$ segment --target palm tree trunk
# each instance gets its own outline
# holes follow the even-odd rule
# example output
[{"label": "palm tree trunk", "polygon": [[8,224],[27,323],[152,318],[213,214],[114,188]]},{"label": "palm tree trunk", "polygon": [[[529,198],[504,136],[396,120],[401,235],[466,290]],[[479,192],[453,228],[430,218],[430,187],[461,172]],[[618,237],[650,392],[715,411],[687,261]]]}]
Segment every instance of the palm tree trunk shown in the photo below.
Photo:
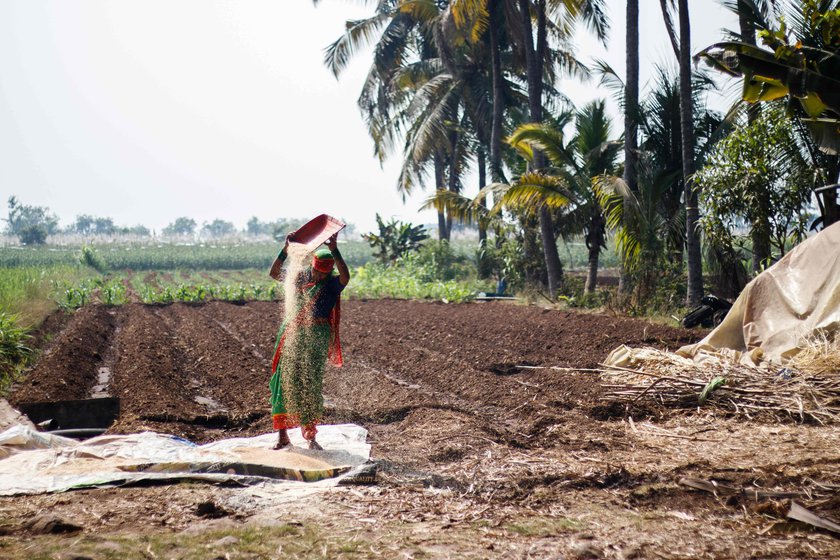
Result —
[{"label": "palm tree trunk", "polygon": [[676,32],[674,28],[669,9],[669,5],[673,0],[660,0],[660,5],[666,29],[675,56],[679,61],[680,53],[679,40]]},{"label": "palm tree trunk", "polygon": [[605,226],[605,220],[603,215],[599,208],[596,208],[587,226],[585,240],[588,251],[588,273],[584,288],[584,293],[589,294],[595,291],[597,284],[597,278],[600,252],[604,244]]},{"label": "palm tree trunk", "polygon": [[[625,132],[624,155],[624,174],[623,178],[632,192],[638,192],[637,160],[638,156],[638,127],[637,118],[639,99],[639,7],[638,0],[627,0],[626,9],[626,66],[624,112],[624,128]],[[623,265],[623,259],[619,259],[619,284],[618,289],[620,294],[628,294],[631,288],[629,279]]]},{"label": "palm tree trunk", "polygon": [[[458,163],[459,135],[457,129],[450,130],[449,139],[451,153],[450,155],[448,168],[449,172],[448,179],[448,191],[455,193],[459,192],[458,178],[459,174]],[[446,219],[446,227],[448,234],[447,238],[451,235],[452,225],[452,218],[451,213],[447,212]],[[453,123],[457,123],[457,105],[454,112]]]},{"label": "palm tree trunk", "polygon": [[[434,159],[435,187],[438,192],[446,190],[445,179],[445,170],[444,155],[435,152]],[[447,228],[446,217],[443,209],[438,209],[438,236],[439,240],[449,240],[449,232]]]},{"label": "palm tree trunk", "polygon": [[[762,266],[768,262],[771,254],[770,240],[769,203],[768,197],[764,196],[760,202],[761,209],[756,213],[760,216],[757,224],[754,224],[751,234],[753,248],[752,269],[754,274],[758,274],[761,270]],[[745,0],[738,0],[738,9],[740,38],[742,42],[756,46],[755,27],[752,20],[749,16],[749,9]],[[760,116],[760,104],[752,103],[747,105],[747,120],[750,125],[754,125]]]},{"label": "palm tree trunk", "polygon": [[540,243],[538,242],[537,233],[539,224],[535,217],[531,215],[526,215],[521,218],[523,259],[525,267],[524,273],[524,277],[527,283],[534,285],[538,285],[546,282],[544,264],[544,260],[540,259]]},{"label": "palm tree trunk", "polygon": [[502,138],[502,125],[504,106],[503,80],[501,62],[501,48],[499,43],[498,28],[501,24],[498,15],[498,0],[489,0],[488,4],[490,44],[492,71],[492,87],[493,97],[491,133],[489,150],[490,154],[490,169],[492,182],[502,182],[501,146]]},{"label": "palm tree trunk", "polygon": [[626,15],[626,72],[624,110],[624,129],[625,133],[624,154],[624,180],[633,193],[638,192],[637,165],[638,149],[637,116],[639,100],[639,7],[638,0],[627,0]]},{"label": "palm tree trunk", "polygon": [[698,305],[703,295],[702,274],[702,258],[699,234],[697,226],[699,220],[698,193],[694,186],[693,176],[694,172],[694,134],[691,77],[690,26],[688,0],[679,0],[680,58],[679,62],[680,72],[680,101],[682,144],[682,160],[684,187],[684,195],[686,206],[687,285],[686,303],[690,307]]},{"label": "palm tree trunk", "polygon": [[[482,146],[478,148],[477,160],[478,174],[479,190],[482,190],[486,185],[486,159],[484,147]],[[478,220],[478,237],[480,246],[485,246],[487,238],[487,224],[482,220]],[[487,201],[485,197],[481,200],[481,204],[486,210],[487,206]]]},{"label": "palm tree trunk", "polygon": [[739,25],[741,37],[740,36],[741,41],[751,45],[756,45],[756,40],[755,35],[756,29],[753,21],[749,14],[749,9],[747,3],[743,0],[738,0],[738,7]]},{"label": "palm tree trunk", "polygon": [[[522,23],[527,73],[530,120],[536,123],[542,122],[542,70],[547,50],[546,32],[547,33],[545,0],[536,0],[537,16],[537,50],[534,49],[531,17],[529,0],[519,0],[520,14]],[[547,207],[542,207],[539,213],[539,224],[547,275],[548,290],[551,298],[555,297],[562,284],[563,271],[554,234],[554,226],[551,214]],[[543,155],[535,151],[530,169],[536,171],[543,167]]]},{"label": "palm tree trunk", "polygon": [[[476,263],[479,278],[488,278],[492,273],[490,263],[486,253],[488,233],[485,217],[488,205],[486,196],[480,199],[480,204],[483,209],[483,214],[478,217],[476,221],[478,228],[478,247]],[[486,153],[484,145],[478,146],[477,159],[479,191],[486,187]]]},{"label": "palm tree trunk", "polygon": [[[677,106],[673,108],[668,117],[670,120],[669,128],[671,131],[670,140],[670,153],[675,154],[680,154],[680,166],[682,163],[682,147],[683,143],[681,114],[679,105],[680,101],[679,96],[677,99]],[[666,239],[666,253],[670,261],[676,265],[683,266],[685,259],[685,245],[684,240],[678,243],[670,239]],[[672,216],[677,214],[681,209],[684,203],[680,197],[669,197],[669,204],[666,204],[666,209],[667,215]],[[679,188],[684,194],[685,190],[685,183],[680,176]]]}]

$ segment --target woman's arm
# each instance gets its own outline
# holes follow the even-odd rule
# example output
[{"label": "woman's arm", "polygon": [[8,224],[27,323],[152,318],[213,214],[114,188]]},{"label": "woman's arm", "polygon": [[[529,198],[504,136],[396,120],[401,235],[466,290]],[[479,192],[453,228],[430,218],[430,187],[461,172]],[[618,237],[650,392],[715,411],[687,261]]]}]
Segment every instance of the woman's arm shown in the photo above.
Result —
[{"label": "woman's arm", "polygon": [[348,284],[350,277],[350,272],[344,260],[337,247],[337,232],[327,240],[326,244],[332,254],[333,258],[334,258],[336,267],[339,273],[339,281],[344,287]]},{"label": "woman's arm", "polygon": [[272,264],[269,272],[269,276],[274,279],[279,281],[281,276],[281,272],[283,264],[287,256],[287,252],[289,244],[289,238],[293,233],[289,233],[286,238],[284,246]]}]

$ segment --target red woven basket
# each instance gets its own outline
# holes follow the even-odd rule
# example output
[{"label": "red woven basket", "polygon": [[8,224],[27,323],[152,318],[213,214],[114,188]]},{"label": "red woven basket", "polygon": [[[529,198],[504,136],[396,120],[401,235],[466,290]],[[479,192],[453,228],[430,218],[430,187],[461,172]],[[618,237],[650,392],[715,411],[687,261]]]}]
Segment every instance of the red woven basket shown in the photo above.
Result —
[{"label": "red woven basket", "polygon": [[337,219],[325,214],[321,214],[303,225],[290,236],[290,241],[305,245],[310,252],[315,249],[330,237],[344,228],[346,224]]}]

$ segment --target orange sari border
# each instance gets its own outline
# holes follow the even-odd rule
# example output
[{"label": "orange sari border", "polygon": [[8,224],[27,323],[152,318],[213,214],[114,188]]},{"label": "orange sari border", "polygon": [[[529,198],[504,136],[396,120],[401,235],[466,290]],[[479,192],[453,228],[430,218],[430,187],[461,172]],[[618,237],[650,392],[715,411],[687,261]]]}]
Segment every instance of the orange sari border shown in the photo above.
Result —
[{"label": "orange sari border", "polygon": [[310,441],[315,439],[317,432],[317,421],[313,421],[306,425],[300,426],[299,418],[295,415],[284,413],[273,415],[273,426],[275,431],[293,429],[299,427],[301,428],[301,432],[305,440]]}]

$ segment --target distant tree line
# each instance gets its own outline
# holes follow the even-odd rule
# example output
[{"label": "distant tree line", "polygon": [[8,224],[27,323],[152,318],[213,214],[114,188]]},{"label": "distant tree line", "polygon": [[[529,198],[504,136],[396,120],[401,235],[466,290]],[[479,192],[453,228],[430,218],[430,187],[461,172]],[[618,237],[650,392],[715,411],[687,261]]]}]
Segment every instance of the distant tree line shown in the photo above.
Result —
[{"label": "distant tree line", "polygon": [[[151,238],[155,233],[144,225],[124,226],[117,225],[112,218],[95,216],[87,214],[78,215],[73,222],[63,228],[59,227],[59,219],[47,206],[24,205],[13,195],[8,200],[8,215],[3,220],[6,224],[5,233],[18,238],[23,245],[41,245],[47,243],[47,237],[62,234],[79,235],[84,237],[130,235],[143,238]],[[162,229],[160,233],[162,237],[175,238],[187,238],[216,239],[238,235],[243,235],[255,238],[268,236],[280,241],[290,232],[300,227],[307,219],[299,218],[282,218],[272,221],[262,221],[255,216],[249,219],[244,229],[240,230],[232,222],[218,218],[200,225],[192,218],[183,216],[177,218]],[[350,233],[355,229],[352,224],[348,224],[346,231]]]},{"label": "distant tree line", "polygon": [[151,236],[151,230],[145,226],[139,224],[131,227],[122,227],[115,224],[112,218],[104,217],[97,217],[85,214],[76,217],[75,222],[67,227],[63,231],[67,233],[78,234],[86,236],[92,235],[105,236],[123,234],[129,234],[144,237]]}]

